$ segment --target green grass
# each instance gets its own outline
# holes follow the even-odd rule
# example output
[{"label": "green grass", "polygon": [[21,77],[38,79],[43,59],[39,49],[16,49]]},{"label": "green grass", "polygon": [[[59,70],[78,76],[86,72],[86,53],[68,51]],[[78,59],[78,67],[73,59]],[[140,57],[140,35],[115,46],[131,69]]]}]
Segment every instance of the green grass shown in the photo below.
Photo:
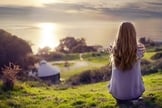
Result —
[{"label": "green grass", "polygon": [[[51,64],[58,66],[59,66],[59,67],[61,71],[61,78],[65,80],[69,79],[72,76],[76,74],[79,74],[83,72],[84,71],[93,69],[97,69],[101,67],[107,65],[105,64],[109,64],[109,62],[110,58],[109,58],[108,54],[102,53],[98,55],[98,53],[86,53],[82,54],[82,56],[85,62],[87,62],[87,66],[83,66],[75,68],[74,69],[74,65],[78,62],[81,62],[77,59],[73,60],[69,60],[69,66],[70,64],[69,68],[64,67],[65,61],[59,62],[61,61],[57,62],[51,62]],[[156,55],[156,52],[146,52],[144,56],[144,59],[151,61],[152,61],[151,58],[155,53]],[[79,57],[79,54],[76,54],[74,55]]]},{"label": "green grass", "polygon": [[155,54],[157,53],[155,52],[146,52],[144,55],[144,59],[149,60],[151,60],[151,57]]},{"label": "green grass", "polygon": [[[61,68],[65,67],[65,62],[63,63],[51,62],[51,64],[55,66],[59,66]],[[73,63],[69,63],[69,66],[73,66],[75,64]]]},{"label": "green grass", "polygon": [[[0,108],[112,108],[114,107],[116,103],[114,99],[108,92],[107,88],[108,82],[104,82],[93,84],[77,86],[70,86],[62,84],[53,86],[48,86],[42,83],[29,81],[27,82],[17,82],[16,85],[15,89],[12,91],[4,92],[1,88],[1,81],[0,84]],[[158,108],[162,107],[162,73],[158,73],[145,76],[144,77],[144,81],[146,90],[143,96],[144,100],[142,104],[148,108]],[[107,63],[108,63],[108,59],[106,55],[98,56],[93,57],[87,54],[85,57],[85,61],[89,64],[85,66],[75,69],[62,70],[64,72],[60,73],[62,78],[67,79],[71,76],[75,74],[79,74],[85,70],[99,68],[103,66]],[[150,60],[151,56],[155,54],[155,52],[146,52],[144,58],[148,60]],[[63,63],[54,64],[59,66],[63,69],[64,67]],[[74,66],[75,64],[74,63],[70,63],[70,67]]]},{"label": "green grass", "polygon": [[84,60],[95,63],[107,63],[109,60],[109,55],[106,53],[84,53],[83,56]]},{"label": "green grass", "polygon": [[72,76],[78,74],[82,73],[84,71],[92,69],[97,69],[101,67],[106,65],[106,63],[101,64],[103,63],[99,64],[101,63],[97,63],[87,62],[87,65],[85,66],[83,66],[75,68],[71,67],[67,68],[63,68],[62,66],[61,71],[61,78],[65,80],[66,80]]},{"label": "green grass", "polygon": [[152,61],[151,58],[151,57],[157,53],[158,52],[162,52],[162,51],[159,51],[155,52],[146,52],[144,55],[144,59],[151,61]]},{"label": "green grass", "polygon": [[[0,108],[112,108],[114,107],[116,103],[113,97],[108,93],[107,86],[108,82],[104,82],[93,84],[85,85],[70,87],[66,85],[59,85],[51,86],[51,87],[43,85],[43,86],[39,85],[38,87],[39,83],[34,83],[32,86],[27,82],[22,83],[18,82],[14,90],[10,92],[4,92],[4,91],[0,89]],[[143,104],[148,107],[145,108],[158,108],[162,107],[162,72],[160,73],[161,72],[154,74],[146,76],[144,76],[144,81],[146,90],[143,96],[144,98]]]},{"label": "green grass", "polygon": [[[60,61],[56,62],[58,61],[49,62],[53,65],[55,65],[59,67],[61,71],[61,78],[65,80],[66,80],[72,76],[76,74],[79,74],[84,71],[93,69],[97,69],[103,66],[104,66],[109,63],[108,60],[109,62],[109,57],[108,55],[103,53],[98,55],[98,53],[84,53],[83,55],[82,53],[83,61],[77,60],[79,59],[72,60],[68,60],[70,66],[68,67],[64,67],[65,61]],[[76,64],[80,62],[84,62],[88,64],[87,65],[75,67],[75,63]],[[79,54],[76,54],[74,55],[79,57]]]},{"label": "green grass", "polygon": [[103,56],[91,57],[85,58],[85,60],[90,62],[103,64],[107,64],[109,61],[109,56],[107,55],[101,55]]}]

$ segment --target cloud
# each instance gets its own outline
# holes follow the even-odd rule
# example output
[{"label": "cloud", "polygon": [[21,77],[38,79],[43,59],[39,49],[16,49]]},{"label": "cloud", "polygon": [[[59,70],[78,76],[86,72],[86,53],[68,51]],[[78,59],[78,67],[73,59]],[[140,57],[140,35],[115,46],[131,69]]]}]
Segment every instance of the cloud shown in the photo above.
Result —
[{"label": "cloud", "polygon": [[45,7],[32,7],[14,6],[1,6],[0,9],[0,18],[9,19],[15,19],[28,20],[45,21],[67,22],[68,21],[80,21],[91,20],[92,17],[91,17],[93,13],[89,14],[88,11],[92,11],[95,12],[94,9],[95,8],[85,6],[80,4],[64,3],[58,3],[56,4],[47,4],[43,6]]},{"label": "cloud", "polygon": [[[96,20],[124,20],[122,19],[129,20],[137,19],[154,18],[162,18],[162,3],[161,1],[147,2],[146,1],[142,2],[137,1],[132,3],[133,2],[124,2],[123,5],[121,1],[122,6],[120,3],[115,3],[119,5],[112,6],[108,5],[106,1],[104,5],[104,0],[100,0],[103,2],[99,4],[94,4],[87,2],[82,2],[68,3],[64,2],[49,4],[44,4],[44,7],[33,7],[13,6],[1,6],[0,9],[0,18],[15,19],[27,20],[46,21],[64,22],[69,21],[77,21]],[[110,3],[113,2],[112,0]]]},{"label": "cloud", "polygon": [[[146,3],[140,4],[136,3],[138,4],[133,4],[129,3],[131,4],[126,4],[125,6],[118,8],[113,9],[111,8],[100,8],[100,9],[102,13],[108,15],[106,16],[111,15],[115,18],[118,19],[118,18],[125,19],[137,19],[152,18],[162,18],[162,13],[161,11],[157,11],[155,8],[156,7],[151,7]],[[158,8],[161,9],[162,9],[162,8]]]},{"label": "cloud", "polygon": [[162,6],[162,2],[155,2],[151,1],[153,2],[145,2],[148,4],[156,6]]}]

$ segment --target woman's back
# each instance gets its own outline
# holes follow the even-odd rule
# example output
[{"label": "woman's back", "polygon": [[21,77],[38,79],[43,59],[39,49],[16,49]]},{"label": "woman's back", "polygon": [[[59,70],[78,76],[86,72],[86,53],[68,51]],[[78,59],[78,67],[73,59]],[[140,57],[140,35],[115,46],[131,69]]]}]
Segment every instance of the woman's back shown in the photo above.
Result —
[{"label": "woman's back", "polygon": [[[145,89],[144,88],[143,82],[142,79],[140,63],[141,60],[139,58],[134,64],[132,68],[133,69],[127,70],[124,72],[119,69],[112,63],[112,74],[110,82],[110,92],[115,98],[123,100],[133,99],[138,97],[141,96]],[[137,56],[141,58],[143,53],[141,52],[144,52],[140,49],[138,49],[137,54]]]},{"label": "woman's back", "polygon": [[112,49],[112,74],[110,82],[109,90],[112,95],[117,99],[124,100],[129,100],[134,99],[140,97],[143,93],[145,89],[144,88],[141,72],[140,62],[144,52],[144,47],[142,44],[138,44],[137,46],[136,36],[136,32],[134,27],[132,23],[126,22],[121,25],[119,31],[118,36]]}]

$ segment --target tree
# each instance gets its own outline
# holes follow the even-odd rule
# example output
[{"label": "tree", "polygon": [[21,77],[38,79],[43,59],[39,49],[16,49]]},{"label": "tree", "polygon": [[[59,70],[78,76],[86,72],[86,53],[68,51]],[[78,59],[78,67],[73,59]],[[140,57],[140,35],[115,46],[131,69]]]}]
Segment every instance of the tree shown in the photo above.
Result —
[{"label": "tree", "polygon": [[139,42],[143,44],[146,44],[146,38],[145,37],[141,37],[140,39],[139,37]]},{"label": "tree", "polygon": [[11,62],[17,65],[19,65],[23,70],[25,65],[26,67],[26,63],[25,59],[28,54],[32,54],[32,50],[30,46],[26,41],[22,39],[17,37],[17,36],[11,34],[1,29],[0,30],[0,60],[1,58],[0,63],[0,71],[1,69],[4,65],[8,65],[10,61]]},{"label": "tree", "polygon": [[139,40],[139,42],[143,44],[147,47],[154,46],[156,45],[156,42],[149,38],[143,37],[142,36]]},{"label": "tree", "polygon": [[67,37],[65,38],[61,40],[60,39],[60,44],[57,50],[61,51],[62,52],[71,52],[71,49],[78,44],[76,39],[73,37]]},{"label": "tree", "polygon": [[46,47],[42,48],[39,48],[38,53],[38,55],[48,55],[50,53],[51,49],[50,47]]},{"label": "tree", "polygon": [[67,37],[65,38],[61,40],[60,39],[60,44],[59,45],[56,49],[56,51],[67,53],[77,53],[84,52],[95,51],[90,49],[94,49],[86,45],[86,42],[84,38],[76,39],[73,37]]}]

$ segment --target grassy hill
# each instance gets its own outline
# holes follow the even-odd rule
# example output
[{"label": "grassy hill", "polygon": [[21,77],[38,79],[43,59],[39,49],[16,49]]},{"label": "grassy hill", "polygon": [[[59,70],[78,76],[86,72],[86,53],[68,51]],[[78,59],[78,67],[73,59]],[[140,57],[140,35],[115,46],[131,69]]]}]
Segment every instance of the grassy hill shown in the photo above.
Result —
[{"label": "grassy hill", "polygon": [[[50,86],[47,85],[42,82],[31,81],[21,82],[16,82],[16,85],[13,91],[9,91],[7,92],[3,91],[1,85],[2,87],[1,80],[0,83],[0,108],[114,108],[116,103],[114,99],[109,93],[107,87],[107,86],[109,82],[103,82],[92,84],[76,86],[71,86],[64,84],[62,84]],[[133,105],[133,108],[162,108],[162,71],[152,74],[143,76],[146,90],[143,95],[143,101],[135,105]],[[107,64],[108,58],[107,60],[107,55],[105,55],[101,57],[91,57],[89,56],[85,57],[85,61],[88,62],[88,65],[83,66],[79,68],[71,68],[71,70],[66,70],[62,73],[60,74],[64,77],[62,78],[67,78],[75,74],[80,73],[85,69],[92,69],[101,67]],[[144,58],[148,60],[152,60],[149,58],[156,53],[154,52],[149,52],[145,54]],[[74,66],[76,64],[71,62],[70,66]],[[60,63],[59,66],[63,68],[63,63]]]},{"label": "grassy hill", "polygon": [[[72,53],[71,58],[75,58],[77,59],[73,59],[69,60],[68,59],[69,67],[64,67],[65,61],[61,60],[63,61],[55,61],[49,62],[53,65],[55,65],[59,67],[61,71],[61,78],[65,80],[67,80],[67,79],[75,74],[79,74],[84,71],[87,70],[93,69],[97,69],[102,67],[109,63],[108,60],[109,62],[109,57],[108,55],[104,53],[100,54],[96,53],[84,53],[83,56],[83,61],[79,60],[80,59],[75,57],[80,57],[79,56],[79,54],[73,54]],[[72,57],[73,55],[74,57]]]},{"label": "grassy hill", "polygon": [[[59,67],[61,71],[61,78],[65,80],[69,79],[69,78],[75,74],[79,74],[86,70],[97,69],[102,67],[106,65],[107,64],[109,64],[109,61],[110,59],[108,55],[104,53],[99,55],[95,53],[87,53],[83,54],[83,61],[78,60],[80,59],[75,57],[79,57],[79,54],[74,54],[69,57],[73,58],[77,58],[76,59],[68,60],[70,66],[67,68],[68,67],[64,67],[65,61],[57,61],[49,62],[53,65],[59,66]],[[144,59],[151,61],[152,61],[151,58],[155,53],[156,55],[156,52],[146,52],[144,56]],[[81,64],[80,66],[77,64]]]},{"label": "grassy hill", "polygon": [[[112,96],[109,94],[107,88],[108,82],[104,82],[93,84],[77,86],[69,87],[65,85],[61,85],[49,86],[41,84],[37,82],[17,82],[14,90],[9,92],[4,92],[4,91],[0,89],[0,108],[112,108],[114,107],[116,103]],[[158,108],[162,107],[162,71],[157,73],[145,76],[144,77],[144,81],[146,89],[144,96],[143,94],[144,99],[142,103],[140,103],[141,108]],[[140,105],[135,106],[138,108],[139,106]]]}]

